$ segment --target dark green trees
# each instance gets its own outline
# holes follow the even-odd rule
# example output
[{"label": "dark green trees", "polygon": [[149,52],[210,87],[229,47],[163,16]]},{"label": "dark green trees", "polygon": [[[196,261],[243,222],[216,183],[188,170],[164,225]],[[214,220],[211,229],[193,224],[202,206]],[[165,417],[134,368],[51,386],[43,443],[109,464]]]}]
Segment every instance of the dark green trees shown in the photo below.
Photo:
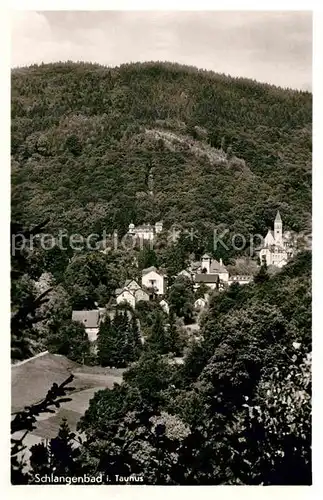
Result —
[{"label": "dark green trees", "polygon": [[266,259],[264,259],[258,272],[254,277],[254,282],[257,283],[263,283],[269,279],[269,275],[268,273]]},{"label": "dark green trees", "polygon": [[177,315],[178,317],[183,318],[185,323],[189,323],[192,321],[193,315],[194,295],[191,282],[187,278],[183,277],[178,277],[175,281],[169,290],[168,295],[168,299],[169,303],[170,311]]},{"label": "dark green trees", "polygon": [[[51,287],[49,287],[37,295],[36,291],[35,284],[28,274],[30,262],[30,243],[32,234],[36,234],[46,225],[48,221],[47,220],[30,230],[26,229],[20,223],[11,223],[11,358],[14,360],[22,360],[36,353],[41,351],[44,346],[43,341],[34,326],[42,319],[39,313],[41,306],[50,300],[48,297]],[[37,273],[35,278],[40,276],[41,270]]]},{"label": "dark green trees", "polygon": [[138,258],[138,267],[140,270],[153,266],[157,267],[158,266],[158,262],[156,252],[152,249],[149,248],[145,246],[139,253]]},{"label": "dark green trees", "polygon": [[175,315],[171,312],[167,318],[161,310],[155,310],[153,314],[152,323],[148,330],[148,334],[145,343],[145,348],[159,355],[172,354],[179,356],[183,353],[183,348],[185,343],[183,339],[180,337],[176,323]]},{"label": "dark green trees", "polygon": [[155,311],[154,317],[151,329],[146,342],[144,346],[159,354],[167,354],[170,350],[171,346],[170,343],[170,339],[168,333],[166,329],[165,324],[164,314],[159,311]]},{"label": "dark green trees", "polygon": [[97,344],[98,349],[97,354],[98,362],[103,366],[120,367],[124,367],[138,358],[140,354],[142,345],[138,325],[137,319],[126,310],[122,311],[117,310],[116,314],[112,320],[108,317],[100,325]]},{"label": "dark green trees", "polygon": [[97,251],[95,252],[87,252],[75,255],[66,268],[64,275],[64,283],[66,288],[70,295],[73,308],[78,310],[85,309],[91,309],[95,307],[95,302],[104,307],[112,295],[118,283],[116,272],[116,266],[109,261],[107,256]]},{"label": "dark green trees", "polygon": [[49,330],[49,334],[47,343],[48,349],[51,352],[67,356],[70,360],[85,364],[84,363],[88,362],[90,355],[90,343],[87,334],[83,325],[67,319],[64,323],[52,324]]},{"label": "dark green trees", "polygon": [[79,465],[77,461],[80,453],[79,449],[79,443],[75,438],[75,433],[71,432],[66,419],[63,419],[56,437],[51,439],[47,445],[43,444],[44,443],[33,445],[30,450],[31,454],[30,462],[32,473],[31,484],[35,483],[35,475],[44,476],[42,475],[66,476],[70,477],[80,472]]},{"label": "dark green trees", "polygon": [[[37,217],[51,216],[51,228],[67,228],[73,233],[87,235],[105,230],[111,233],[115,229],[124,235],[131,220],[139,224],[149,221],[163,220],[167,230],[175,223],[190,229],[192,225],[201,232],[203,228],[210,234],[220,223],[236,232],[235,227],[245,227],[249,234],[264,233],[278,207],[289,228],[298,231],[305,229],[311,217],[311,143],[312,97],[310,93],[283,89],[173,64],[156,63],[124,65],[117,69],[68,63],[18,69],[12,71],[12,151],[13,157],[12,180],[13,217],[28,225]],[[178,273],[183,267],[178,252],[167,256],[168,276]],[[147,193],[147,165],[153,166],[153,197]],[[50,94],[44,90],[49,87],[55,90]],[[30,100],[37,102],[37,106],[30,107]],[[245,199],[253,199],[253,204],[245,203]],[[183,87],[188,98],[182,99]],[[169,141],[170,131],[176,137]],[[237,158],[231,158],[231,148]]]}]

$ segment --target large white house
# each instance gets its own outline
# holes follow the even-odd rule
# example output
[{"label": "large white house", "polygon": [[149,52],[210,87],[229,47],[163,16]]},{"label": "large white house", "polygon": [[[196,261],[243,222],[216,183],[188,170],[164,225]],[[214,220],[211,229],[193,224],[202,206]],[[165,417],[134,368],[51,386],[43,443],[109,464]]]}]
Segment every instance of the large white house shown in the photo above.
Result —
[{"label": "large white house", "polygon": [[150,224],[151,223],[141,225],[136,227],[133,223],[129,224],[128,232],[128,236],[129,235],[140,240],[147,240],[149,241],[154,239],[155,235],[163,231],[163,223],[161,222],[156,222],[154,226]]},{"label": "large white house", "polygon": [[166,291],[166,278],[165,273],[153,266],[142,270],[142,285],[148,289],[153,289],[157,295],[164,295]]},{"label": "large white house", "polygon": [[293,247],[289,235],[291,233],[283,233],[283,226],[281,217],[278,210],[274,223],[274,231],[269,229],[266,236],[264,240],[264,247],[260,250],[259,255],[261,262],[266,261],[267,266],[272,265],[281,268],[287,263],[288,259],[293,256]]}]

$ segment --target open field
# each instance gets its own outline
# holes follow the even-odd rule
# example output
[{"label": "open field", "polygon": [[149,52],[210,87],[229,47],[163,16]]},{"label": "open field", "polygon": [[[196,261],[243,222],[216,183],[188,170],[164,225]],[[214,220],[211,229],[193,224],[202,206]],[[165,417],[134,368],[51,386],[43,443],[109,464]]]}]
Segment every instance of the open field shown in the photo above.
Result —
[{"label": "open field", "polygon": [[71,395],[72,400],[62,404],[60,409],[54,414],[42,415],[38,420],[38,427],[29,438],[37,440],[41,438],[46,439],[56,436],[61,421],[65,416],[71,429],[76,430],[77,423],[87,408],[90,400],[98,390],[102,390],[106,388],[112,388],[115,383],[121,383],[123,370],[98,367],[83,366],[69,360],[63,356],[46,353],[42,356],[32,359],[28,362],[18,365],[13,365],[11,371],[12,380],[11,405],[13,414],[26,406],[41,401],[54,382],[60,384],[72,373],[75,377],[71,385],[76,389]]}]

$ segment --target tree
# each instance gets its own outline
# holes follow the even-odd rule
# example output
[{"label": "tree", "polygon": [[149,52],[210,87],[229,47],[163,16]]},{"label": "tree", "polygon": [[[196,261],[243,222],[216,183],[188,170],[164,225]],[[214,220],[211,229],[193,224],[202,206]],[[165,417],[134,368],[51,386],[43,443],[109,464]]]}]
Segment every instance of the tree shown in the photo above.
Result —
[{"label": "tree", "polygon": [[30,241],[33,234],[37,234],[47,224],[47,220],[30,230],[24,229],[22,225],[17,223],[11,223],[11,355],[12,359],[17,359],[21,360],[31,356],[41,348],[42,341],[33,326],[42,319],[39,315],[39,308],[49,300],[48,295],[51,290],[51,287],[37,295],[35,286],[33,282],[27,274],[29,259],[29,251]]},{"label": "tree", "polygon": [[68,136],[65,143],[66,147],[74,156],[78,156],[80,155],[82,151],[82,147],[78,137],[77,136],[73,134],[73,135]]},{"label": "tree", "polygon": [[177,274],[181,271],[187,267],[187,251],[182,240],[175,242],[174,241],[171,245],[167,246],[161,258],[162,262],[166,269],[168,280],[169,285],[172,284]]},{"label": "tree", "polygon": [[204,298],[206,294],[208,294],[210,293],[210,289],[206,284],[202,282],[195,292],[195,300],[199,299],[200,298]]},{"label": "tree", "polygon": [[117,270],[114,264],[108,260],[108,256],[99,252],[88,252],[80,255],[75,255],[66,268],[64,278],[66,289],[70,295],[73,308],[78,310],[94,308],[96,302],[101,306],[105,306],[114,293],[114,291],[118,284],[117,275]]},{"label": "tree", "polygon": [[177,356],[181,356],[183,354],[184,340],[184,339],[180,337],[174,313],[170,312],[169,317],[169,323],[167,329],[169,348],[168,346],[169,351]]},{"label": "tree", "polygon": [[122,311],[118,308],[112,322],[108,316],[105,321],[100,324],[98,336],[98,361],[103,366],[125,367],[130,363],[138,359],[142,347],[138,328],[137,319],[134,317],[129,318],[130,314],[128,310]]},{"label": "tree", "polygon": [[266,260],[264,259],[258,273],[254,276],[254,281],[256,284],[260,283],[264,283],[264,282],[269,280],[270,278],[269,274],[268,273]]},{"label": "tree", "polygon": [[138,359],[141,353],[142,349],[142,343],[141,336],[138,324],[138,320],[134,315],[130,321],[129,325],[128,340],[127,340],[129,347],[129,352],[128,359],[130,363]]},{"label": "tree", "polygon": [[[78,473],[80,473],[80,465],[77,461],[80,454],[79,444],[75,438],[75,433],[71,432],[66,419],[63,417],[57,436],[51,439],[47,445],[42,443],[34,445],[30,448],[31,455],[30,460],[31,469],[34,476],[35,474],[44,475],[51,475],[52,474],[57,477],[66,476],[73,476]],[[31,484],[33,484],[35,480],[31,479]]]},{"label": "tree", "polygon": [[122,358],[121,350],[122,344],[120,336],[117,337],[118,333],[115,329],[109,317],[107,317],[104,322],[100,322],[97,344],[98,349],[97,354],[98,361],[101,366],[117,366],[121,363],[122,366],[124,362]]},{"label": "tree", "polygon": [[[281,369],[275,367],[259,384],[256,397],[251,400],[247,397],[243,410],[237,418],[238,425],[235,430],[235,466],[240,472],[241,481],[256,484],[294,485],[311,484],[311,353],[305,353],[303,348],[299,353],[294,349],[290,364]],[[252,470],[247,470],[241,463],[253,463]],[[296,350],[300,347],[301,343],[294,343]]]},{"label": "tree", "polygon": [[140,301],[136,303],[136,314],[140,321],[141,328],[145,331],[152,327],[155,317],[156,311],[163,312],[160,306],[158,301],[149,301]]},{"label": "tree", "polygon": [[138,258],[138,268],[141,270],[153,266],[157,267],[158,263],[157,256],[154,250],[145,246],[144,247],[139,253]]},{"label": "tree", "polygon": [[71,320],[65,322],[65,324],[55,323],[51,323],[50,328],[49,337],[47,343],[49,351],[55,353],[67,356],[70,360],[85,364],[90,356],[91,346],[87,334],[83,325]]},{"label": "tree", "polygon": [[169,336],[169,332],[167,332],[164,321],[164,316],[162,312],[156,310],[150,333],[148,336],[145,344],[146,348],[150,349],[159,354],[166,354],[170,351],[171,347],[171,342]]},{"label": "tree", "polygon": [[174,283],[170,288],[168,295],[168,299],[170,310],[179,317],[183,318],[185,323],[191,322],[193,317],[193,312],[194,296],[191,283],[186,277],[181,277],[176,279]]}]

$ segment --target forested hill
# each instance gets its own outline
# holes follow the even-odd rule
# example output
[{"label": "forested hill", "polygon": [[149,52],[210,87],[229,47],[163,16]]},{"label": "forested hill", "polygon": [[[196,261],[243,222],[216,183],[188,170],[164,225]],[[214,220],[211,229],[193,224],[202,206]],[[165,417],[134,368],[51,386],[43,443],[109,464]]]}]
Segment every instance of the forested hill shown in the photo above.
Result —
[{"label": "forested hill", "polygon": [[309,227],[311,208],[311,141],[312,97],[311,93],[279,88],[244,79],[239,79],[169,63],[128,64],[112,69],[91,64],[57,63],[12,70],[12,218],[27,225],[37,223],[50,215],[50,228],[87,232],[117,229],[124,232],[130,222],[134,223],[164,221],[166,227],[174,222],[208,228],[223,225],[237,232],[265,232],[279,209],[286,227],[298,231]]}]

